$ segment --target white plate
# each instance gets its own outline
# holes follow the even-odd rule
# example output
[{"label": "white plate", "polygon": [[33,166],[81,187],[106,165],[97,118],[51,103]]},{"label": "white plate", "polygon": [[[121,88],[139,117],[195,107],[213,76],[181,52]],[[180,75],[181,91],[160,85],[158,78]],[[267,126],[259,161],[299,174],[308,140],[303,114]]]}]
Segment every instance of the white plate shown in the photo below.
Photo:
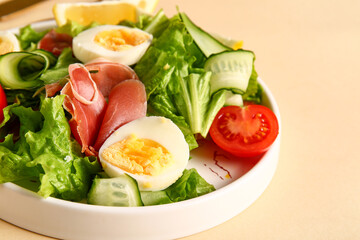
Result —
[{"label": "white plate", "polygon": [[[131,208],[96,206],[71,202],[53,198],[42,199],[35,193],[10,183],[0,185],[0,218],[11,223],[34,232],[57,238],[77,240],[84,239],[88,240],[97,239],[139,239],[146,240],[173,239],[188,236],[208,229],[218,225],[237,215],[252,204],[263,192],[270,182],[276,169],[280,146],[280,134],[270,149],[258,160],[239,160],[220,150],[210,143],[206,143],[199,148],[191,152],[191,158],[188,168],[195,167],[203,178],[216,187],[216,191],[200,197],[173,204],[155,206],[135,207]],[[272,109],[279,119],[280,132],[281,128],[279,109],[270,91],[262,80],[258,79],[264,90],[264,103]],[[54,20],[33,24],[34,30],[45,30],[55,25]]]}]

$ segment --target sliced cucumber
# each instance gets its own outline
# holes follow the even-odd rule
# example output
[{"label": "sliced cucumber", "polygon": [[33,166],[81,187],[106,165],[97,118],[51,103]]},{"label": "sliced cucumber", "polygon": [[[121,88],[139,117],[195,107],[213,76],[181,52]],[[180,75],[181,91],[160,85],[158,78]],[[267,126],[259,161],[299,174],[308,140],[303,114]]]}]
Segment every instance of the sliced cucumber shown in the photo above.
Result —
[{"label": "sliced cucumber", "polygon": [[232,49],[228,47],[223,44],[215,38],[208,33],[203,30],[193,23],[185,13],[180,13],[180,15],[186,28],[194,40],[195,42],[204,54],[207,58],[208,57],[213,54],[219,53],[225,51],[230,50]]},{"label": "sliced cucumber", "polygon": [[33,53],[43,56],[48,62],[49,66],[53,66],[52,65],[56,64],[57,60],[57,57],[51,53],[51,52],[40,49],[36,49],[30,52]]},{"label": "sliced cucumber", "polygon": [[124,174],[124,175],[114,178],[95,178],[92,185],[88,195],[88,203],[93,205],[114,206],[132,207],[137,206],[143,206],[143,205],[137,183],[134,179],[129,176]]},{"label": "sliced cucumber", "polygon": [[33,52],[11,52],[0,56],[0,82],[3,87],[11,89],[29,89],[37,87],[43,84],[43,83],[39,78],[48,68],[56,62],[56,58],[52,54],[42,50],[37,50]]},{"label": "sliced cucumber", "polygon": [[243,105],[243,100],[242,95],[238,94],[228,90],[224,90],[226,91],[226,100],[224,106],[238,106],[242,107]]},{"label": "sliced cucumber", "polygon": [[235,51],[228,51],[213,55],[205,62],[204,70],[208,71],[212,71],[212,75],[210,83],[211,85],[211,95],[221,89],[225,89],[230,90],[236,93],[242,94],[246,91],[253,68],[253,64],[255,57],[254,53],[250,51],[242,50]]}]

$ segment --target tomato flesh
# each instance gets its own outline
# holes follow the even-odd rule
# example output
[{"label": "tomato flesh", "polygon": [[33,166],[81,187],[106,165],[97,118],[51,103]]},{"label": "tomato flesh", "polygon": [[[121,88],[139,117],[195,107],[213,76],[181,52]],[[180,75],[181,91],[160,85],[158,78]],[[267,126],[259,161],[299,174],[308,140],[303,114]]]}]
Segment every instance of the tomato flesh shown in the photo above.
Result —
[{"label": "tomato flesh", "polygon": [[47,33],[39,42],[39,48],[53,53],[55,56],[59,56],[63,50],[63,49],[68,47],[72,47],[72,38],[70,35],[62,33],[58,33],[53,29]]},{"label": "tomato flesh", "polygon": [[4,109],[7,105],[7,102],[5,93],[2,87],[1,86],[0,84],[0,124],[3,120],[4,118],[3,111],[3,107]]},{"label": "tomato flesh", "polygon": [[243,107],[231,106],[223,107],[218,113],[214,120],[210,129],[210,135],[213,140],[219,147],[236,156],[243,157],[251,157],[259,155],[268,150],[277,137],[279,129],[277,118],[273,112],[267,107],[260,105],[248,105]]}]

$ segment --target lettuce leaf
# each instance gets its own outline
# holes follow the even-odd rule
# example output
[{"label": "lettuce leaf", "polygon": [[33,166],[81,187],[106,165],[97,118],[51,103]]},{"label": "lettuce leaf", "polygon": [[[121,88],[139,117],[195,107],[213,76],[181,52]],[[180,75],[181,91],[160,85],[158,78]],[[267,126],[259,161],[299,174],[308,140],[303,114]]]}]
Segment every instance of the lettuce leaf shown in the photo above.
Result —
[{"label": "lettuce leaf", "polygon": [[32,25],[28,25],[20,29],[19,33],[17,36],[20,42],[21,49],[26,50],[32,49],[32,50],[36,48],[36,45],[49,30],[47,30],[39,32],[35,31],[31,26]]},{"label": "lettuce leaf", "polygon": [[[202,69],[205,59],[205,57],[188,32],[179,15],[176,15],[170,19],[166,29],[158,37],[154,39],[152,44],[148,50],[134,68],[139,77],[144,83],[148,97],[149,115],[160,115],[171,119],[182,131],[189,145],[190,149],[197,148],[197,144],[194,135],[199,133],[206,138],[211,123],[217,112],[223,105],[225,101],[224,92],[218,95],[214,99],[210,94],[210,89],[209,84],[211,73]],[[155,29],[157,28],[155,24],[150,23],[151,28]],[[163,26],[166,21],[159,21],[159,25]]]},{"label": "lettuce leaf", "polygon": [[154,38],[158,38],[162,33],[168,26],[170,22],[168,18],[166,16],[163,10],[162,9],[154,16],[149,18],[143,17],[146,19],[142,21],[140,21],[142,26],[142,28],[143,30],[152,34]]},{"label": "lettuce leaf", "polygon": [[195,168],[191,169],[185,169],[182,176],[176,182],[166,189],[161,191],[155,191],[151,192],[149,191],[145,191],[141,192],[141,197],[144,205],[155,205],[171,203],[182,201],[204,195],[211,192],[215,190],[214,186],[208,183],[199,175]]},{"label": "lettuce leaf", "polygon": [[[0,183],[17,181],[22,179],[31,177],[39,174],[38,169],[34,168],[29,168],[25,165],[32,160],[30,153],[30,149],[23,136],[29,131],[36,131],[41,128],[42,120],[42,116],[38,111],[34,111],[30,108],[26,108],[22,106],[18,106],[16,104],[8,106],[8,116],[10,116],[9,111],[12,115],[16,115],[21,123],[19,133],[20,139],[14,143],[13,135],[11,134],[7,135],[4,142],[0,144],[0,149],[2,154],[0,154]],[[11,118],[7,118],[7,120]]]},{"label": "lettuce leaf", "polygon": [[[34,176],[38,175],[38,170],[35,168],[26,168],[26,164],[32,160],[23,147],[18,147],[24,145],[19,144],[17,147],[13,142],[13,135],[11,134],[7,135],[4,141],[0,143],[0,183],[11,182],[20,180]],[[18,151],[15,149],[19,149]]]},{"label": "lettuce leaf", "polygon": [[73,63],[79,62],[80,61],[73,57],[72,49],[70,48],[65,48],[62,52],[58,58],[56,63],[55,66],[50,69],[46,71],[40,76],[40,80],[42,80],[43,81],[45,85],[57,82],[65,77],[69,74],[68,71],[68,66]]},{"label": "lettuce leaf", "polygon": [[160,9],[155,16],[145,14],[141,14],[135,23],[129,20],[124,20],[119,23],[119,25],[142,29],[143,30],[153,35],[154,38],[158,38],[162,33],[168,26],[170,21],[168,17],[167,17],[162,9]]},{"label": "lettuce leaf", "polygon": [[0,145],[0,183],[11,182],[23,180],[36,177],[40,182],[40,186],[38,190],[38,194],[44,197],[51,196],[68,200],[78,201],[86,197],[87,192],[90,186],[93,175],[101,170],[100,164],[95,160],[88,157],[84,157],[78,152],[79,147],[77,142],[71,138],[71,132],[62,105],[65,96],[60,95],[54,98],[46,98],[42,101],[40,111],[35,111],[30,108],[26,108],[22,106],[15,106],[10,111],[19,118],[20,124],[19,140],[13,143],[12,139],[12,135],[8,135]]},{"label": "lettuce leaf", "polygon": [[262,100],[262,90],[261,86],[257,81],[258,75],[253,65],[253,70],[249,80],[248,86],[246,91],[242,96],[243,100],[245,101],[249,101],[253,102],[257,104],[261,104]]},{"label": "lettuce leaf", "polygon": [[36,89],[28,90],[17,90],[5,89],[5,92],[8,104],[9,103],[16,103],[25,107],[33,107],[38,108],[40,104],[40,96],[42,95],[35,95]]}]

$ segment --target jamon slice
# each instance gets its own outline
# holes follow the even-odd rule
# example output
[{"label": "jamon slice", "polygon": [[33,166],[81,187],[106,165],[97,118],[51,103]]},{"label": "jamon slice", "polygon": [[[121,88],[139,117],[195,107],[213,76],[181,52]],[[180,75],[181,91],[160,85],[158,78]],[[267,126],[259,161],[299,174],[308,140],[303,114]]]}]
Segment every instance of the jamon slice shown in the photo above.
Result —
[{"label": "jamon slice", "polygon": [[122,64],[111,62],[106,62],[100,60],[100,62],[93,62],[85,65],[86,68],[91,72],[91,76],[97,85],[99,89],[105,98],[109,97],[110,92],[114,86],[124,80],[131,79],[139,79],[134,71],[134,70],[127,66]]},{"label": "jamon slice", "polygon": [[144,85],[141,81],[133,79],[129,79],[121,82],[114,87],[111,91],[109,97],[109,101],[102,125],[101,126],[94,148],[98,151],[107,138],[117,129],[123,125],[129,122],[138,118],[146,116],[147,104],[146,97],[146,93]]},{"label": "jamon slice", "polygon": [[96,84],[91,77],[89,72],[82,64],[71,64],[69,67],[69,72],[70,78],[68,83],[62,88],[61,94],[66,95],[63,106],[72,116],[72,117],[69,123],[72,132],[77,141],[81,144],[83,152],[87,155],[97,155],[90,146],[94,144],[106,110],[106,103],[105,99],[99,90]]},{"label": "jamon slice", "polygon": [[57,82],[54,83],[45,85],[46,97],[52,97],[56,95],[56,93],[60,91],[61,89],[62,91],[63,86],[61,85]]},{"label": "jamon slice", "polygon": [[[131,79],[139,79],[134,70],[128,66],[117,63],[112,62],[101,59],[97,59],[97,61],[92,62],[85,65],[85,66],[90,72],[91,77],[97,85],[98,88],[105,98],[109,98],[108,97],[112,88],[119,83],[124,80]],[[46,85],[45,87],[46,91],[46,96],[51,97],[55,95],[55,94],[62,89],[66,82],[65,79],[63,79],[58,82]]]}]

